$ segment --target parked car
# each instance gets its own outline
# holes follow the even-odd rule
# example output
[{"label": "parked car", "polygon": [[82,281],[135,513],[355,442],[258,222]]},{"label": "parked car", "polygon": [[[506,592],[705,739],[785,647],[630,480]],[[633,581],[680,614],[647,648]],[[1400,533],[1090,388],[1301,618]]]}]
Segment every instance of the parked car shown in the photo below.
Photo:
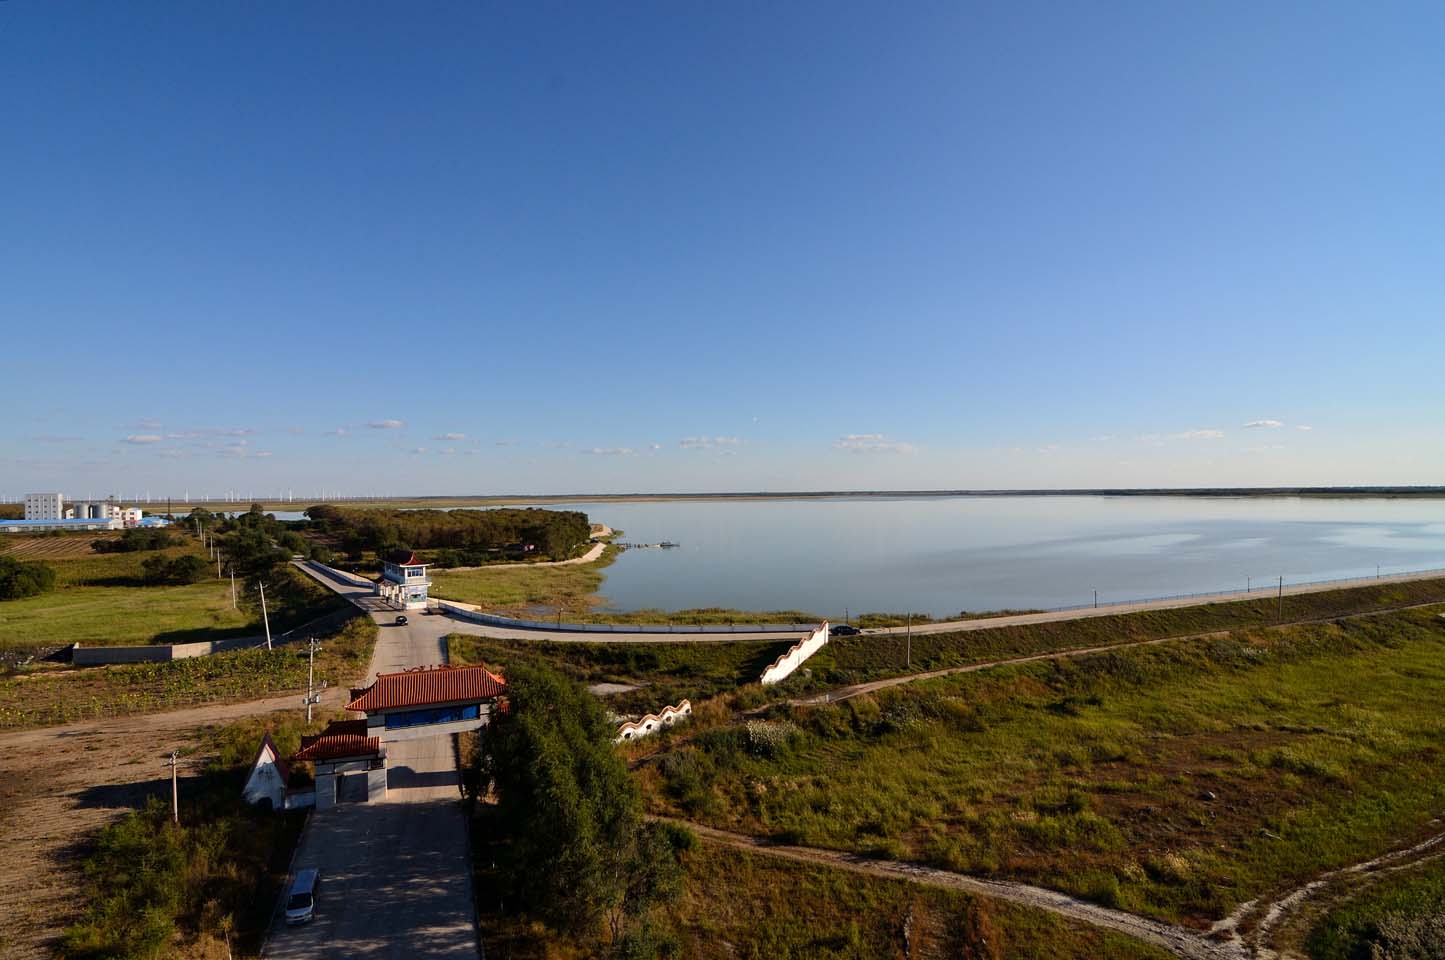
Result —
[{"label": "parked car", "polygon": [[407,616],[403,615],[398,615],[394,620],[395,625],[405,625],[409,622]]},{"label": "parked car", "polygon": [[847,636],[856,635],[860,632],[858,628],[847,624],[841,625],[830,625],[829,629],[829,633],[834,636]]},{"label": "parked car", "polygon": [[319,883],[319,871],[313,867],[298,871],[292,881],[285,909],[285,921],[289,924],[302,924],[314,918],[316,894]]}]

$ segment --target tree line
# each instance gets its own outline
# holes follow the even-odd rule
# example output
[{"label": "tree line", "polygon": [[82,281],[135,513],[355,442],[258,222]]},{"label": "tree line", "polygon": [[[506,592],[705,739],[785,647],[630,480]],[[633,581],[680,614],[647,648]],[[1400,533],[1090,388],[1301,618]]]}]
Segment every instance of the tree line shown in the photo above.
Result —
[{"label": "tree line", "polygon": [[305,511],[314,529],[337,537],[342,550],[355,559],[368,550],[380,555],[397,548],[438,551],[437,563],[447,566],[478,564],[510,551],[563,559],[590,537],[591,525],[585,512],[531,508],[503,508],[488,510],[413,510],[345,508],[318,504]]}]

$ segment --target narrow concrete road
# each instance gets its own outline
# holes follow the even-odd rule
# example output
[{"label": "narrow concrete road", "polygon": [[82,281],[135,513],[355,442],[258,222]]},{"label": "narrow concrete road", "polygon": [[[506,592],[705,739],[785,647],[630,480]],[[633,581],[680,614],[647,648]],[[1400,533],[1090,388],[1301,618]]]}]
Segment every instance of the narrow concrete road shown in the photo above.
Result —
[{"label": "narrow concrete road", "polygon": [[[474,906],[467,853],[467,827],[461,807],[458,772],[452,736],[435,736],[387,742],[388,796],[385,802],[348,804],[312,813],[296,856],[293,869],[318,868],[322,879],[315,920],[298,928],[275,923],[263,955],[274,960],[333,958],[337,960],[476,960],[478,953]],[[371,613],[380,627],[367,682],[378,674],[445,663],[444,632],[428,628],[419,617],[403,627],[395,624],[396,611],[382,609],[367,587],[336,571],[306,571]]]},{"label": "narrow concrete road", "polygon": [[[526,639],[581,643],[617,642],[630,643],[727,642],[755,640],[785,640],[795,635],[784,632],[699,633],[680,628],[672,633],[609,632],[587,633],[527,628],[509,628],[477,624],[435,613],[417,619],[431,624],[423,627],[440,637],[452,632],[508,639]],[[1157,600],[1121,603],[1090,608],[917,624],[910,627],[913,634],[978,631],[1021,625],[1070,621],[1129,613],[1250,600],[1270,599],[1278,594],[1278,590],[1260,589]],[[1445,572],[1437,570],[1317,584],[1284,585],[1283,594],[1290,596],[1393,583],[1445,579]],[[369,593],[371,589],[341,578],[350,576],[324,568],[301,567],[304,571],[338,592],[353,594]],[[860,634],[904,634],[909,627],[864,628]],[[353,600],[364,606],[363,598]]]}]

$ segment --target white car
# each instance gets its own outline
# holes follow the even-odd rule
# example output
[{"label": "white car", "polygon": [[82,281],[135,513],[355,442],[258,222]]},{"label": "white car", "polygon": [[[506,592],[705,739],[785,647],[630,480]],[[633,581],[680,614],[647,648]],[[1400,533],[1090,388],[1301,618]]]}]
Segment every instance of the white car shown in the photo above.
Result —
[{"label": "white car", "polygon": [[314,916],[316,893],[319,881],[319,870],[312,868],[297,871],[290,887],[285,909],[285,921],[289,924],[301,924],[311,920]]}]

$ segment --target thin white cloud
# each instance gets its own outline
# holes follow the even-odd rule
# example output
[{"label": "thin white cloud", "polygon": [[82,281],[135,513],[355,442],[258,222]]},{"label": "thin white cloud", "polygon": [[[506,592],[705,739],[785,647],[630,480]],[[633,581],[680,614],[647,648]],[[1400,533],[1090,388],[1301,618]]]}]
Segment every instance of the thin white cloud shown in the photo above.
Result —
[{"label": "thin white cloud", "polygon": [[1295,429],[1299,431],[1311,431],[1313,426],[1306,425],[1296,425]]},{"label": "thin white cloud", "polygon": [[661,450],[663,446],[661,443],[655,442],[649,443],[649,449],[655,451]]},{"label": "thin white cloud", "polygon": [[585,450],[584,452],[591,455],[614,456],[623,456],[630,455],[634,453],[633,449],[624,447],[604,448],[593,447]]},{"label": "thin white cloud", "polygon": [[883,434],[849,434],[841,437],[833,443],[833,447],[856,453],[886,453],[909,454],[916,452],[916,447],[910,443],[891,439]]},{"label": "thin white cloud", "polygon": [[135,423],[135,428],[146,430],[153,430],[158,429],[163,425],[160,420],[152,418],[143,418]]},{"label": "thin white cloud", "polygon": [[367,423],[368,427],[374,429],[398,429],[405,426],[404,421],[396,419],[382,419],[384,420],[371,421]]},{"label": "thin white cloud", "polygon": [[1274,419],[1261,419],[1244,423],[1243,427],[1247,429],[1265,428],[1266,429],[1276,429],[1284,426],[1282,421]]},{"label": "thin white cloud", "polygon": [[515,446],[520,444],[519,440],[512,438],[505,438],[501,439],[494,440],[494,446]]},{"label": "thin white cloud", "polygon": [[448,456],[455,455],[457,452],[455,448],[444,448],[438,452],[442,455]]},{"label": "thin white cloud", "polygon": [[273,456],[273,453],[270,451],[259,451],[252,455],[258,458],[269,458]]},{"label": "thin white cloud", "polygon": [[1224,432],[1216,429],[1195,429],[1182,432],[1174,435],[1174,439],[1189,440],[1204,440],[1221,439],[1225,437]]},{"label": "thin white cloud", "polygon": [[124,437],[124,442],[133,445],[144,445],[157,443],[161,441],[164,437],[154,434],[135,434]]},{"label": "thin white cloud", "polygon": [[428,448],[423,446],[423,447],[412,448],[410,452],[416,455],[420,455],[424,454],[428,452]]},{"label": "thin white cloud", "polygon": [[455,442],[465,440],[467,436],[463,433],[457,432],[448,432],[437,436],[435,439],[445,441],[450,441]]},{"label": "thin white cloud", "polygon": [[736,436],[695,436],[684,438],[679,441],[679,446],[685,449],[707,448],[717,446],[721,447],[728,446],[738,446],[743,442],[741,438]]},{"label": "thin white cloud", "polygon": [[332,430],[324,431],[324,435],[329,436],[334,436],[339,437],[348,436],[350,431],[344,427],[338,427]]}]

